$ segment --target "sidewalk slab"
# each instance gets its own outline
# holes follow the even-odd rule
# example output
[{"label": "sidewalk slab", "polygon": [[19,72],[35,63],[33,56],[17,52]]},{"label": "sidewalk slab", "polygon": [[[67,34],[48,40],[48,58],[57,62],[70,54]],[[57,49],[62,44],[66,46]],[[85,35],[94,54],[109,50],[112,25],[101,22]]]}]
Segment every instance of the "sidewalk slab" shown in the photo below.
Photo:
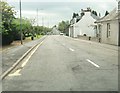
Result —
[{"label": "sidewalk slab", "polygon": [[74,38],[66,36],[64,37],[70,38],[74,40],[80,41],[80,42],[92,44],[97,46],[98,48],[98,46],[101,47],[102,47],[114,50],[118,51],[118,50],[120,47],[119,47],[115,45],[113,45],[102,43],[91,41],[85,40],[78,38]]}]

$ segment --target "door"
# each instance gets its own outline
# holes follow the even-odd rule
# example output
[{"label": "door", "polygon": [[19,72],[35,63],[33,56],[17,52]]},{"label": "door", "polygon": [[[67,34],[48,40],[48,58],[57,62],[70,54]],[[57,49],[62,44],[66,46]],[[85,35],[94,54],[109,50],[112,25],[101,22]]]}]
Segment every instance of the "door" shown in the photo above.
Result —
[{"label": "door", "polygon": [[98,30],[99,28],[98,36],[100,44],[101,42],[101,33],[102,35],[101,30],[101,25],[97,26],[99,27]]}]

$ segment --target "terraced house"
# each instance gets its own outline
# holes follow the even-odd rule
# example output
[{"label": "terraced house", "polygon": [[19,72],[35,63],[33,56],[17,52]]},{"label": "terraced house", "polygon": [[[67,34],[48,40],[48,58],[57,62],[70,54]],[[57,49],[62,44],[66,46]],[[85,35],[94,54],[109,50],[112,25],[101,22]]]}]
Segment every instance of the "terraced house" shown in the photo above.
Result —
[{"label": "terraced house", "polygon": [[104,17],[99,20],[96,21],[98,27],[99,35],[102,43],[105,43],[115,45],[119,45],[120,47],[120,11],[119,10],[120,6],[120,2],[118,8],[113,9],[108,15]]}]

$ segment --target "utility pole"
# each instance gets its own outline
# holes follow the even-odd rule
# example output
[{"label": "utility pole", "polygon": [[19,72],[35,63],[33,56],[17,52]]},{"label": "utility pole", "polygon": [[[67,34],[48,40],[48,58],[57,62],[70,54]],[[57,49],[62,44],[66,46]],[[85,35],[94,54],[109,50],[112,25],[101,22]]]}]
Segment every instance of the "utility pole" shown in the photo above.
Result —
[{"label": "utility pole", "polygon": [[49,17],[48,19],[48,29],[49,27]]},{"label": "utility pole", "polygon": [[38,37],[38,7],[37,9],[37,39]]},{"label": "utility pole", "polygon": [[22,34],[23,36],[22,31],[22,20],[21,7],[21,0],[19,1],[20,5],[19,3],[20,7],[20,27],[21,39],[21,44],[23,44],[23,40],[22,42],[23,37]]},{"label": "utility pole", "polygon": [[42,26],[44,26],[44,18],[42,16]]}]

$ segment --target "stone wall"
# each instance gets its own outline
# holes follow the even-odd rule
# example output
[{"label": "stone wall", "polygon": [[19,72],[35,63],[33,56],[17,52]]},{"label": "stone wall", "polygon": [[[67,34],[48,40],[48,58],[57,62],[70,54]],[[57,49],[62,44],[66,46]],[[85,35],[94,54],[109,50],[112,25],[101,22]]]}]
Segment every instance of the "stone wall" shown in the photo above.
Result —
[{"label": "stone wall", "polygon": [[84,36],[78,35],[78,38],[81,39],[90,41],[99,42],[99,38],[98,37],[94,37]]}]

